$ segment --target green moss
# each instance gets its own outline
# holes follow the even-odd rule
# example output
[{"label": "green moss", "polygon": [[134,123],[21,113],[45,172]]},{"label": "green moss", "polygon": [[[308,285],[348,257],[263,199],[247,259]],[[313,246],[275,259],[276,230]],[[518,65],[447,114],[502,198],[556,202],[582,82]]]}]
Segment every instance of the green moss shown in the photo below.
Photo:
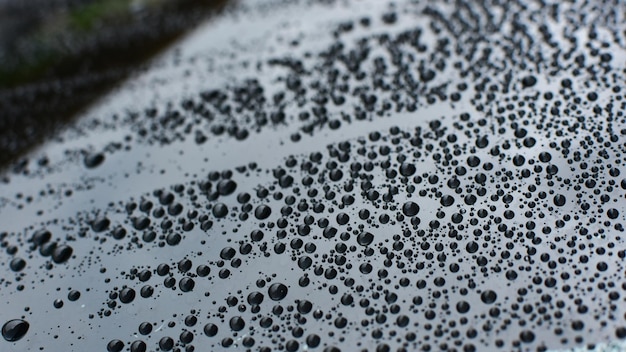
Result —
[{"label": "green moss", "polygon": [[[123,30],[137,20],[133,15],[133,6],[136,1],[140,1],[140,5],[149,12],[155,12],[158,8],[162,8],[168,3],[176,3],[183,0],[95,0],[65,11],[61,10],[50,13],[34,28],[17,39],[18,43],[10,54],[0,55],[4,57],[0,64],[0,89],[13,87],[43,79],[48,75],[72,70],[71,65],[80,61],[80,53],[84,45],[93,41],[100,31],[111,29],[118,31],[120,36],[124,36]],[[68,42],[74,42],[75,47],[66,48]]]},{"label": "green moss", "polygon": [[0,87],[10,87],[33,81],[43,76],[55,65],[62,59],[62,55],[51,47],[43,43],[35,43],[36,50],[28,55],[17,53],[10,62],[3,62],[0,66]]},{"label": "green moss", "polygon": [[122,16],[129,13],[130,7],[130,0],[110,0],[108,1],[98,1],[78,8],[71,11],[68,15],[68,23],[71,29],[82,31],[88,31],[94,29],[100,23],[106,20]]},{"label": "green moss", "polygon": [[53,15],[54,26],[50,28],[44,25],[21,39],[31,49],[27,52],[13,52],[9,62],[3,62],[0,66],[0,87],[10,87],[33,81],[42,77],[53,67],[61,62],[68,54],[63,48],[58,45],[57,37],[70,34],[75,37],[87,38],[97,32],[99,23],[105,23],[112,20],[121,21],[130,13],[130,0],[111,0],[107,1],[99,1],[82,6],[72,10],[68,13],[61,13]]}]

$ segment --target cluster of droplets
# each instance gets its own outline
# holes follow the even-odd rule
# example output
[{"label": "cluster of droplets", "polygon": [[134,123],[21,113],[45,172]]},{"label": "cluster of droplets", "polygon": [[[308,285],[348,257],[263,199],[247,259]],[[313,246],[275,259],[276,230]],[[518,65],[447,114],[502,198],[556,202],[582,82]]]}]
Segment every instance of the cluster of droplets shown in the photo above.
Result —
[{"label": "cluster of droplets", "polygon": [[[281,68],[279,76],[270,83],[254,78],[246,78],[229,86],[200,93],[197,98],[186,99],[178,106],[171,104],[164,108],[150,108],[143,112],[134,113],[129,117],[142,140],[170,143],[191,136],[199,145],[208,141],[207,133],[216,136],[226,135],[243,141],[254,131],[259,131],[270,126],[302,126],[289,137],[295,142],[300,141],[303,134],[312,134],[324,128],[335,130],[345,124],[401,112],[416,112],[421,107],[436,104],[449,104],[453,106],[467,100],[479,111],[485,111],[489,117],[497,108],[497,97],[537,87],[537,75],[549,71],[548,82],[554,77],[573,77],[588,89],[590,80],[598,90],[612,89],[618,94],[623,81],[618,74],[598,77],[600,71],[609,72],[613,69],[611,50],[613,44],[598,35],[597,29],[590,32],[585,46],[579,45],[569,34],[585,26],[610,25],[605,23],[580,23],[575,18],[559,32],[546,25],[558,16],[555,11],[585,12],[588,4],[555,10],[553,5],[537,9],[522,2],[505,2],[500,12],[470,1],[455,5],[438,2],[392,10],[375,18],[366,17],[341,23],[333,31],[333,43],[311,58],[275,57],[256,63],[261,75],[265,66],[272,69]],[[392,35],[388,33],[391,27],[407,27],[401,19],[416,15],[429,20]],[[594,90],[583,93],[583,100],[594,104],[600,97]],[[565,78],[565,89],[577,88],[569,78]],[[549,111],[559,111],[558,102]],[[529,73],[520,75],[512,74],[516,70]]]},{"label": "cluster of droplets", "polygon": [[[182,350],[230,348],[297,351],[302,349],[449,350],[535,350],[594,343],[601,339],[626,338],[624,299],[622,239],[626,182],[623,174],[625,106],[619,69],[612,66],[611,47],[590,32],[588,46],[574,43],[570,52],[557,49],[579,19],[572,19],[561,33],[553,33],[546,24],[563,10],[550,5],[538,10],[519,2],[507,3],[505,12],[461,1],[452,10],[447,2],[429,4],[419,15],[430,19],[430,28],[414,28],[394,34],[376,33],[348,40],[357,26],[370,28],[371,18],[339,24],[333,45],[321,51],[310,67],[296,59],[274,58],[266,64],[284,67],[290,72],[276,80],[286,87],[270,98],[260,81],[252,79],[181,102],[181,110],[147,109],[143,118],[133,117],[141,137],[167,142],[183,130],[201,144],[207,141],[205,126],[215,135],[227,134],[242,140],[265,125],[300,124],[302,134],[324,127],[337,130],[345,122],[416,112],[424,104],[457,103],[467,94],[470,107],[439,119],[417,122],[414,129],[393,128],[285,159],[283,164],[264,169],[253,163],[168,187],[65,221],[50,222],[26,230],[30,237],[5,233],[0,236],[16,280],[2,282],[10,289],[27,292],[37,286],[24,280],[34,274],[29,263],[41,263],[48,273],[70,272],[102,280],[88,290],[68,289],[67,300],[73,302],[91,298],[102,304],[79,319],[91,326],[106,326],[111,318],[133,307],[168,301],[168,297],[185,300],[172,316],[163,314],[151,322],[136,316],[136,331],[120,331],[106,338],[108,351]],[[31,334],[26,317],[8,320],[1,333],[11,343]],[[408,9],[378,16],[388,30],[412,14]],[[102,153],[85,154],[85,167],[94,168],[106,160]],[[155,256],[138,265],[125,265],[137,254]],[[464,81],[453,87],[446,76],[452,72]],[[105,268],[99,252],[117,260]],[[50,305],[62,311],[64,300],[56,296]],[[427,29],[435,44],[421,41]],[[575,11],[605,11],[580,5]],[[201,126],[196,130],[186,123],[190,117]],[[290,136],[293,142],[300,140],[300,133]],[[549,60],[543,52],[557,52]]]},{"label": "cluster of droplets", "polygon": [[[103,293],[103,308],[88,317],[105,319],[130,304],[145,304],[137,300],[159,300],[168,290],[178,295],[198,295],[212,301],[213,309],[192,309],[177,340],[170,335],[157,339],[160,350],[168,351],[178,346],[193,349],[194,336],[202,336],[215,346],[271,347],[275,344],[293,352],[302,344],[309,347],[342,345],[349,331],[362,339],[377,341],[378,348],[462,348],[470,351],[482,345],[508,348],[541,347],[559,335],[565,345],[585,342],[585,329],[608,326],[622,313],[618,304],[623,288],[618,276],[625,252],[619,249],[623,210],[618,201],[626,186],[617,167],[594,167],[594,176],[578,180],[560,169],[564,165],[584,169],[559,143],[549,143],[541,152],[529,153],[529,142],[504,141],[495,153],[493,137],[467,127],[481,121],[462,113],[453,126],[437,121],[409,132],[393,126],[386,134],[372,132],[368,137],[329,146],[326,152],[286,158],[284,165],[263,171],[255,164],[209,174],[203,179],[159,190],[138,200],[119,204],[117,214],[99,214],[79,220],[80,241],[94,240],[96,252],[106,252],[114,257],[172,246],[193,249],[185,258],[121,270],[110,279],[110,269],[99,271],[106,276],[106,293],[94,287],[88,295]],[[82,253],[74,254],[70,246],[57,244],[47,229],[34,232],[28,252],[51,255],[46,245],[53,242],[49,270],[60,270],[51,264],[66,265],[87,274],[94,270]],[[110,351],[121,351],[128,343],[133,351],[143,351],[148,340],[125,341],[113,338],[108,345]],[[255,280],[256,271],[268,258],[290,268],[288,273],[263,271],[266,276]],[[242,189],[245,180],[265,172],[274,179],[270,184],[258,185],[254,191]],[[7,328],[7,340],[26,332],[28,326],[11,321]],[[139,333],[150,340],[152,326],[160,322],[140,322]],[[20,273],[27,264],[18,256],[11,261],[11,268]],[[585,299],[590,291],[605,295],[607,300],[590,301]],[[67,295],[70,301],[82,298],[81,292],[73,290]],[[589,322],[592,312],[606,311],[610,318],[599,316]],[[220,289],[225,281],[235,285],[234,291]],[[623,336],[623,329],[619,324],[612,335]],[[54,300],[54,308],[62,309],[63,300]],[[415,329],[421,330],[421,339],[416,338]],[[167,323],[174,332],[176,321]]]}]

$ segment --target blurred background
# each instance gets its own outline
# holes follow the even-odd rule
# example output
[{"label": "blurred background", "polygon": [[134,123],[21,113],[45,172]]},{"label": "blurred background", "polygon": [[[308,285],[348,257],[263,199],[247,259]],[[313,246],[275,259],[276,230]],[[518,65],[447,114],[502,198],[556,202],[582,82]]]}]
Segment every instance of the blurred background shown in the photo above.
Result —
[{"label": "blurred background", "polygon": [[17,160],[29,150],[40,143],[94,100],[112,87],[143,63],[202,21],[224,10],[227,0],[4,0],[0,0],[0,169]]}]

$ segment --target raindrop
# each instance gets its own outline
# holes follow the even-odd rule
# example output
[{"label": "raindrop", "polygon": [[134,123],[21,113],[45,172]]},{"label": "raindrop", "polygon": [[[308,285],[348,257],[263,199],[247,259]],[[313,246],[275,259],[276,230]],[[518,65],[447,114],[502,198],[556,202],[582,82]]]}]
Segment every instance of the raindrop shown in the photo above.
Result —
[{"label": "raindrop", "polygon": [[534,76],[530,75],[528,76],[524,76],[526,77],[522,78],[522,84],[524,88],[527,88],[532,87],[536,84],[537,80]]},{"label": "raindrop", "polygon": [[406,177],[410,177],[411,176],[416,172],[416,168],[414,164],[408,163],[402,163],[400,166],[399,170],[401,175]]},{"label": "raindrop", "polygon": [[71,301],[77,301],[80,297],[80,292],[76,290],[71,290],[68,294],[68,300]]},{"label": "raindrop", "polygon": [[531,331],[527,330],[525,330],[520,333],[520,340],[525,343],[529,343],[533,342],[535,338],[535,334]]},{"label": "raindrop", "polygon": [[119,297],[120,301],[125,304],[130,303],[134,300],[136,293],[134,292],[136,291],[131,288],[125,288],[120,292]]},{"label": "raindrop", "polygon": [[262,220],[266,219],[270,216],[271,212],[271,208],[269,206],[265,205],[259,205],[255,210],[255,216],[257,219]]},{"label": "raindrop", "polygon": [[86,155],[84,159],[84,165],[88,168],[90,169],[95,168],[102,164],[104,162],[105,158],[104,154],[100,153],[93,153]]},{"label": "raindrop", "polygon": [[121,352],[124,348],[124,343],[121,341],[117,339],[113,340],[111,340],[107,345],[107,351],[110,352]]},{"label": "raindrop", "polygon": [[18,257],[11,259],[9,266],[12,271],[18,272],[22,271],[25,267],[26,265],[26,261],[23,259]]},{"label": "raindrop", "polygon": [[225,217],[228,213],[228,207],[224,204],[222,203],[218,203],[214,205],[212,211],[213,215],[217,218],[221,218]]},{"label": "raindrop", "polygon": [[486,290],[482,292],[480,296],[481,297],[481,301],[486,304],[491,304],[495,302],[497,298],[497,295],[495,291],[491,290]]},{"label": "raindrop", "polygon": [[130,347],[130,352],[144,352],[147,350],[147,346],[146,343],[140,340],[137,340],[133,342]]},{"label": "raindrop", "polygon": [[555,205],[560,207],[561,206],[565,205],[566,201],[566,200],[565,196],[561,194],[557,194],[556,196],[555,194],[553,201]]},{"label": "raindrop", "polygon": [[153,328],[152,324],[147,322],[142,322],[139,326],[138,330],[141,335],[147,335],[151,333]]},{"label": "raindrop", "polygon": [[229,195],[235,192],[235,191],[237,187],[237,183],[229,179],[225,180],[221,180],[217,185],[217,191],[218,191],[220,195],[225,196]]},{"label": "raindrop", "polygon": [[415,202],[409,201],[403,205],[403,212],[405,216],[412,217],[416,215],[417,215],[420,210],[420,208]]},{"label": "raindrop", "polygon": [[245,326],[245,322],[243,318],[239,316],[235,316],[230,319],[229,324],[230,328],[234,331],[238,331],[242,330]]},{"label": "raindrop", "polygon": [[208,337],[212,337],[218,334],[218,326],[212,323],[208,323],[204,326],[203,330],[206,336],[207,335]]},{"label": "raindrop", "polygon": [[110,224],[110,220],[106,217],[102,216],[98,216],[95,220],[94,219],[91,225],[93,231],[98,233],[103,231],[107,229],[108,228]]},{"label": "raindrop", "polygon": [[279,301],[285,298],[288,292],[288,287],[281,283],[275,283],[270,286],[268,290],[268,294],[271,299],[275,301]]},{"label": "raindrop", "polygon": [[29,323],[24,320],[20,319],[13,319],[5,323],[2,328],[2,335],[4,339],[10,342],[18,341],[25,336],[28,331],[29,327]]},{"label": "raindrop", "polygon": [[193,279],[188,277],[184,277],[186,278],[182,278],[179,282],[179,287],[182,292],[188,292],[192,291],[195,285],[195,283]]},{"label": "raindrop", "polygon": [[67,245],[60,245],[62,246],[57,246],[52,253],[52,258],[54,262],[58,264],[66,262],[71,256],[73,252],[73,248]]},{"label": "raindrop", "polygon": [[171,351],[174,346],[174,341],[171,337],[167,337],[167,336],[160,339],[158,345],[159,343],[159,348],[163,351]]},{"label": "raindrop", "polygon": [[374,235],[369,232],[361,232],[357,237],[357,242],[362,246],[366,246],[370,245],[373,241],[374,239]]},{"label": "raindrop", "polygon": [[34,233],[32,238],[32,242],[39,246],[44,244],[48,242],[51,238],[51,234],[48,230],[42,229],[43,230],[39,230]]},{"label": "raindrop", "polygon": [[457,303],[456,308],[458,312],[462,314],[466,313],[470,310],[470,306],[468,302],[466,301],[461,301]]}]

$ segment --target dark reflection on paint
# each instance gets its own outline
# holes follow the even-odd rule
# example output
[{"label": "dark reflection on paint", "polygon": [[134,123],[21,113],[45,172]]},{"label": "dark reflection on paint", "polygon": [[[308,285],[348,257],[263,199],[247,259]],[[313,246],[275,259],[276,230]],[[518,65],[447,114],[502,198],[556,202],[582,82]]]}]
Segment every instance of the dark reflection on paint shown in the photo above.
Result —
[{"label": "dark reflection on paint", "polygon": [[135,71],[144,62],[172,44],[187,31],[225,6],[226,0],[212,1],[180,0],[172,1],[89,0],[44,2],[37,0],[19,1],[9,0],[0,3],[0,107],[0,170],[19,158],[71,121],[75,115]]}]

